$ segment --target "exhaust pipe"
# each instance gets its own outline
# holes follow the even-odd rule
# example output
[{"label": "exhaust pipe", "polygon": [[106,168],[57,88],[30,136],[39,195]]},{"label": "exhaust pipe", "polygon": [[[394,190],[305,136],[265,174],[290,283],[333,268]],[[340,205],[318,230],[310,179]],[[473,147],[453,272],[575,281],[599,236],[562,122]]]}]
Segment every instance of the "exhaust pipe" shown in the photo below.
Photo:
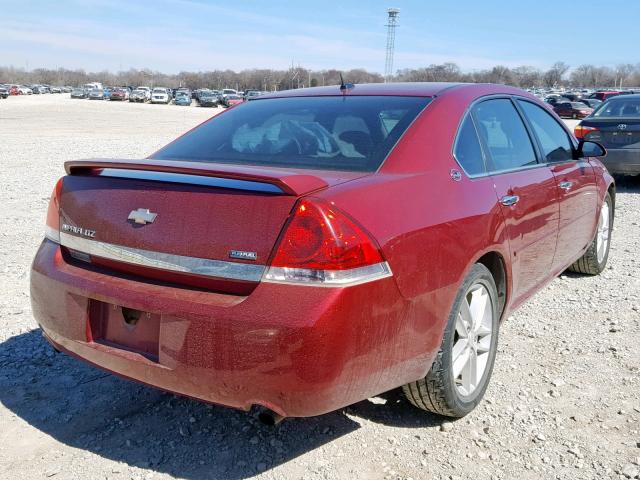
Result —
[{"label": "exhaust pipe", "polygon": [[268,426],[274,426],[280,423],[285,417],[269,409],[265,409],[258,414],[258,418],[261,423]]}]

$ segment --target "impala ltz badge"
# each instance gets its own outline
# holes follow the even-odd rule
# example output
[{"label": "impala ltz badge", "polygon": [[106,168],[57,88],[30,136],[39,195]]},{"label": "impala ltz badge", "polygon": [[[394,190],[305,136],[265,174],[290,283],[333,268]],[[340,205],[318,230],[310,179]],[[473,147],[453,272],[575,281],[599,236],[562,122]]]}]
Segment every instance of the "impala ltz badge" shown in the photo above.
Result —
[{"label": "impala ltz badge", "polygon": [[148,209],[139,208],[136,210],[131,211],[127,219],[132,221],[137,224],[144,225],[148,223],[153,223],[158,214],[152,212]]},{"label": "impala ltz badge", "polygon": [[85,229],[85,228],[67,224],[63,223],[62,228],[63,231],[72,233],[90,238],[94,238],[96,233],[95,230]]},{"label": "impala ltz badge", "polygon": [[230,250],[229,253],[229,257],[232,258],[236,259],[249,260],[253,261],[257,260],[257,252],[246,251]]}]

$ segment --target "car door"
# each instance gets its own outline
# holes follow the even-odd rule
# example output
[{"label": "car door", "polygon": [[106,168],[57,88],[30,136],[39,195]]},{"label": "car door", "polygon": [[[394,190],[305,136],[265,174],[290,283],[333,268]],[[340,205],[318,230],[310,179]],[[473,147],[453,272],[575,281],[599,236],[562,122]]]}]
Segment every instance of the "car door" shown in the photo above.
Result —
[{"label": "car door", "polygon": [[532,139],[518,111],[510,98],[492,98],[476,104],[473,108],[474,119],[486,154],[488,171],[493,180],[496,194],[505,222],[510,248],[512,271],[512,297],[515,303],[519,303],[549,278],[558,233],[559,213],[557,188],[553,173],[543,164],[539,163]]},{"label": "car door", "polygon": [[538,143],[543,159],[554,176],[559,197],[560,221],[554,264],[554,271],[561,271],[575,261],[592,241],[595,231],[598,214],[598,195],[595,173],[587,158],[576,158],[576,146],[567,130],[550,114],[538,105],[523,99],[518,99],[517,103],[520,107],[529,123]]}]

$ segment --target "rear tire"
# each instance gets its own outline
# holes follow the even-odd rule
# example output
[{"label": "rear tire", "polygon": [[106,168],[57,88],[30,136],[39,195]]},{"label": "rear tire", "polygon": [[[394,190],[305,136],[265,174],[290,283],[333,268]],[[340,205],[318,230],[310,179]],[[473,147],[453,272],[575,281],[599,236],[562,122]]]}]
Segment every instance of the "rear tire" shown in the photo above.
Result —
[{"label": "rear tire", "polygon": [[414,406],[440,415],[459,418],[468,414],[479,404],[487,388],[492,372],[496,355],[499,324],[498,295],[493,276],[483,264],[475,264],[463,282],[455,298],[445,331],[440,349],[427,375],[423,378],[402,387],[406,396]]},{"label": "rear tire", "polygon": [[605,269],[608,259],[611,233],[613,226],[613,204],[610,196],[607,192],[600,211],[596,234],[592,242],[586,252],[575,262],[569,268],[569,270],[578,273],[589,275],[598,275]]}]

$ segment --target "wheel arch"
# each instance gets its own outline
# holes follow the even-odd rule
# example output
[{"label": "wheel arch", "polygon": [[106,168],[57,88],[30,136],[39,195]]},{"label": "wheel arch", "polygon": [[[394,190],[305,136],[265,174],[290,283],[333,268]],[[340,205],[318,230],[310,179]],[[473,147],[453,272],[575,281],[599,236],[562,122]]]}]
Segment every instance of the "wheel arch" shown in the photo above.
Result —
[{"label": "wheel arch", "polygon": [[482,264],[489,270],[493,277],[498,294],[498,303],[500,322],[504,319],[505,314],[510,292],[510,276],[503,254],[496,250],[491,250],[484,253],[473,261],[469,266],[467,271],[476,263]]}]

